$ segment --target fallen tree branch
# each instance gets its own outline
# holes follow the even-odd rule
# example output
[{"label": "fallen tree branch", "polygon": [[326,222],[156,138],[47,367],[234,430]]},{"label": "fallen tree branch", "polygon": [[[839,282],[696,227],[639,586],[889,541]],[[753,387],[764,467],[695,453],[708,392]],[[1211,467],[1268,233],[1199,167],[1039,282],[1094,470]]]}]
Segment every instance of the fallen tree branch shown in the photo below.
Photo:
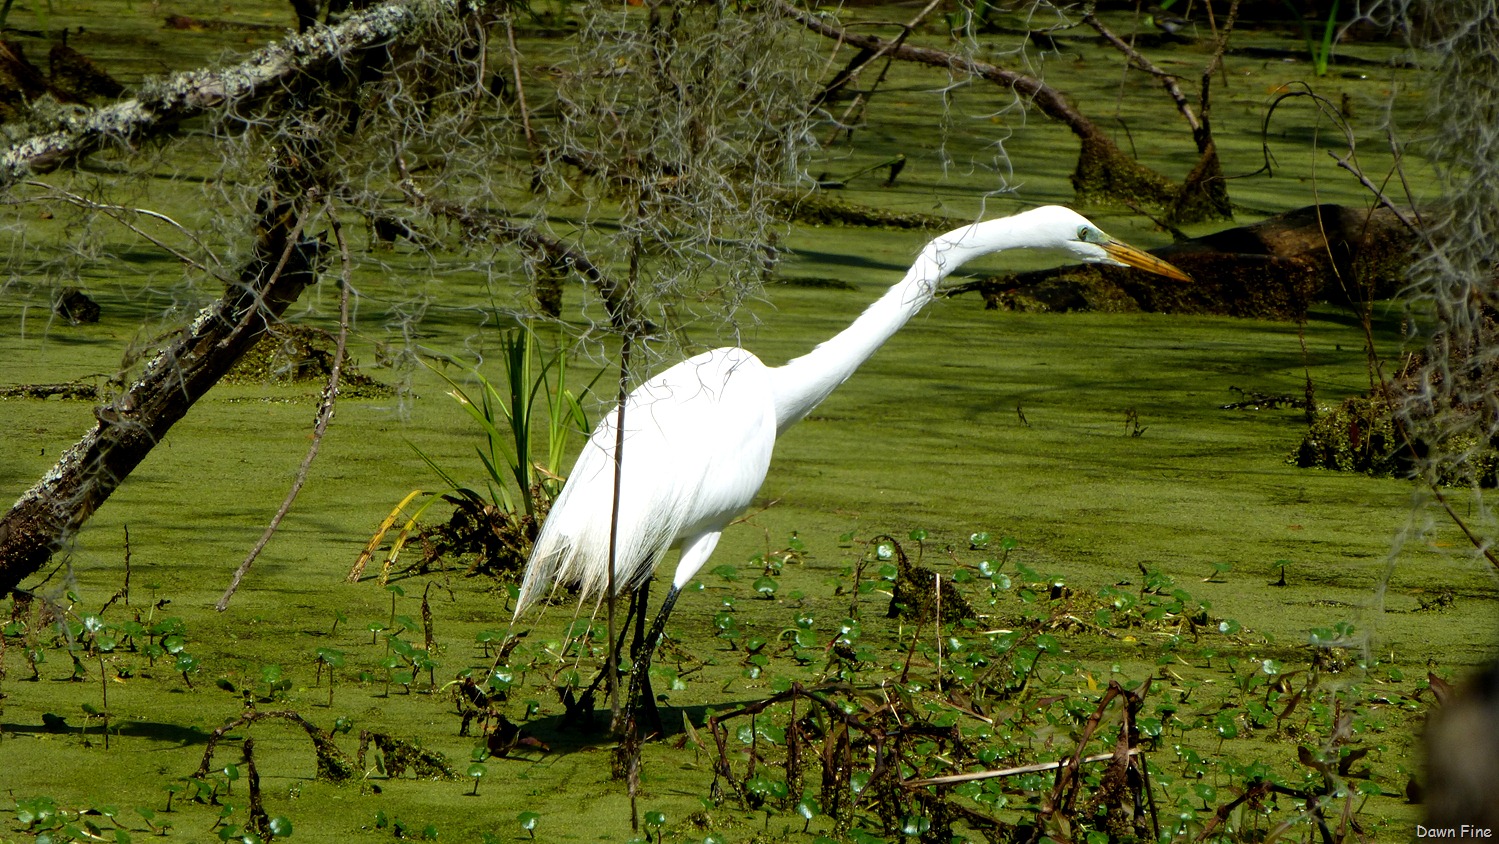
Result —
[{"label": "fallen tree branch", "polygon": [[[832,96],[852,82],[863,69],[885,55],[892,49],[901,46],[920,23],[940,4],[941,0],[932,0],[903,26],[900,34],[879,50],[862,49],[849,64],[814,100],[813,105],[817,106],[830,100]],[[839,132],[848,132],[852,137],[852,123],[861,114],[869,99],[886,78],[893,59],[888,59],[874,84],[866,90],[859,91],[841,117],[835,121],[835,128],[825,144],[830,146]]]},{"label": "fallen tree branch", "polygon": [[[39,570],[73,536],[199,399],[211,389],[317,277],[323,247],[320,241],[303,237],[306,224],[322,201],[323,148],[317,124],[292,125],[288,140],[270,162],[268,183],[256,204],[256,241],[250,258],[217,301],[207,307],[148,363],[140,377],[113,401],[94,409],[98,424],[64,452],[54,467],[0,518],[0,595],[11,593],[23,578]],[[305,75],[288,89],[295,108],[319,99],[315,92],[320,82]]]},{"label": "fallen tree branch", "polygon": [[176,74],[164,81],[146,84],[135,98],[62,118],[62,128],[21,140],[0,153],[0,187],[9,187],[33,174],[51,171],[115,143],[129,144],[178,130],[183,121],[228,103],[245,101],[280,92],[298,74],[318,75],[327,66],[347,60],[350,53],[389,41],[442,14],[457,14],[466,3],[456,0],[434,0],[418,3],[396,0],[354,15],[335,26],[319,28],[264,47],[239,64],[223,69],[200,69]]},{"label": "fallen tree branch", "polygon": [[1124,153],[1100,127],[1070,103],[1062,92],[1034,77],[949,51],[897,42],[876,36],[855,33],[795,7],[785,0],[770,0],[770,7],[811,31],[842,44],[903,60],[943,68],[952,73],[983,78],[1023,97],[1048,117],[1066,125],[1083,143],[1071,181],[1080,202],[1115,201],[1120,198],[1143,199],[1164,207],[1172,203],[1176,190],[1170,179],[1146,167]]},{"label": "fallen tree branch", "polygon": [[263,229],[255,257],[222,298],[202,310],[180,337],[155,356],[138,380],[112,402],[95,409],[97,424],[63,454],[55,466],[0,518],[0,595],[8,594],[25,577],[37,571],[98,508],[168,432],[266,330],[314,279],[319,244],[300,238],[302,212],[275,200],[263,200],[262,219],[277,221]]},{"label": "fallen tree branch", "polygon": [[[904,780],[900,784],[905,788],[915,788],[938,785],[948,785],[987,779],[1012,777],[1032,773],[1039,773],[1073,765],[1074,761],[1072,756],[1060,760],[1019,766],[1009,768]],[[1075,764],[1090,764],[1115,759],[1116,753],[1111,751],[1078,758]],[[1131,756],[1141,755],[1142,751],[1138,748],[1131,748],[1127,754]]]},{"label": "fallen tree branch", "polygon": [[15,590],[23,579],[39,570],[65,544],[188,411],[218,381],[316,279],[323,245],[302,235],[305,223],[324,199],[321,133],[339,121],[319,124],[327,109],[315,107],[329,67],[347,61],[361,48],[382,47],[445,13],[470,12],[474,6],[455,0],[432,0],[420,3],[393,2],[265,48],[232,68],[181,73],[132,100],[79,115],[58,131],[25,139],[0,153],[0,187],[15,184],[33,170],[54,168],[118,141],[128,143],[172,130],[180,121],[220,105],[273,94],[291,98],[286,112],[294,122],[312,114],[314,119],[289,127],[256,210],[256,240],[252,255],[238,273],[225,279],[225,292],[155,355],[139,378],[115,400],[95,410],[98,423],[0,518],[0,596]]}]

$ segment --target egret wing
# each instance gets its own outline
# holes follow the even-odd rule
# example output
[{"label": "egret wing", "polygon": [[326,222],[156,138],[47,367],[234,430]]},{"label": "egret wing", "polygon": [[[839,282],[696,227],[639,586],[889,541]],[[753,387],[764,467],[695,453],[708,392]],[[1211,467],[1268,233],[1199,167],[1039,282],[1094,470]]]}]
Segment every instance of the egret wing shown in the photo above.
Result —
[{"label": "egret wing", "polygon": [[[616,588],[633,589],[648,579],[668,549],[688,537],[722,529],[750,503],[764,479],[774,444],[775,418],[764,365],[745,349],[725,348],[695,356],[650,379],[631,393],[626,402],[616,545]],[[580,585],[585,599],[601,597],[607,589],[611,517],[613,512],[617,407],[601,420],[586,444],[542,528],[529,561],[516,615],[557,585]]]}]

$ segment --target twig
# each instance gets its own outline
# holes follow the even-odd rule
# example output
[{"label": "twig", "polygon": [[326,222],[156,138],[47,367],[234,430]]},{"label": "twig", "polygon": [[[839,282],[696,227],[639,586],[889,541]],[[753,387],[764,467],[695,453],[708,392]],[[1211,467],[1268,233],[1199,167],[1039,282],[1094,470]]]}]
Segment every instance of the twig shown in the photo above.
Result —
[{"label": "twig", "polygon": [[504,20],[510,60],[517,97],[517,103],[520,113],[523,131],[528,150],[534,158],[536,148],[535,137],[530,121],[529,113],[520,71],[518,50],[515,39],[511,17],[507,14]]},{"label": "twig", "polygon": [[230,584],[215,606],[219,612],[225,610],[248,570],[275,533],[306,481],[311,465],[318,453],[324,435],[333,416],[343,361],[345,356],[350,314],[350,298],[352,262],[347,242],[340,224],[330,205],[329,210],[330,226],[340,250],[342,275],[340,282],[340,323],[334,358],[328,382],[324,389],[313,433],[312,441],[289,491],[261,537],[235,572]]},{"label": "twig", "polygon": [[[863,60],[848,68],[840,76],[845,80],[844,84],[853,79],[863,68],[900,47],[920,23],[940,4],[943,0],[932,0],[904,25],[899,35],[882,45]],[[884,82],[895,56],[890,56],[873,85],[866,91],[861,91],[856,94],[854,100],[835,123],[835,128],[827,143],[831,144],[839,131],[852,132],[850,124],[862,110],[875,90]]]},{"label": "twig", "polygon": [[1117,49],[1124,54],[1129,64],[1158,78],[1192,130],[1196,132],[1200,127],[1199,120],[1193,111],[1190,103],[1178,84],[1179,77],[1160,68],[1113,32],[1098,19],[1091,9],[1083,15],[1082,20],[1097,31]]},{"label": "twig", "polygon": [[259,776],[253,755],[254,739],[247,736],[242,743],[242,754],[246,772],[247,787],[249,804],[248,811],[249,826],[265,839],[271,838],[269,818],[264,808]]},{"label": "twig", "polygon": [[[617,733],[621,726],[621,710],[619,696],[618,662],[622,640],[615,642],[616,621],[618,532],[622,485],[623,451],[625,440],[625,416],[628,397],[630,362],[633,334],[626,332],[622,339],[613,464],[614,473],[609,532],[608,566],[605,599],[606,605],[607,633],[610,644],[607,669],[607,692],[610,702],[612,727]],[[636,735],[633,714],[628,729],[627,740]],[[643,616],[646,607],[641,606],[635,609]]]},{"label": "twig", "polygon": [[1382,190],[1372,182],[1352,160],[1353,154],[1351,146],[1349,153],[1341,156],[1332,150],[1326,150],[1338,166],[1352,174],[1359,182],[1363,186],[1373,194],[1379,204],[1392,212],[1400,222],[1406,226],[1411,232],[1419,236],[1424,236],[1423,230],[1400,209],[1391,202]]},{"label": "twig", "polygon": [[87,210],[99,211],[153,244],[177,257],[179,261],[200,271],[214,275],[222,281],[228,281],[211,268],[167,244],[124,219],[121,215],[126,212],[151,217],[164,222],[177,229],[209,256],[218,267],[223,268],[216,255],[194,234],[184,226],[165,214],[148,209],[96,202],[58,187],[37,180],[27,180],[22,184],[50,191],[53,198]]},{"label": "twig", "polygon": [[[1060,760],[1001,769],[905,780],[900,783],[903,787],[912,789],[926,786],[955,784],[979,780],[1009,777],[1052,770],[1073,765],[1075,758],[1069,757]],[[1113,752],[1095,754],[1077,759],[1077,764],[1090,764],[1111,760],[1116,756]],[[1131,748],[1128,752],[1131,757],[1144,753],[1140,748]]]}]

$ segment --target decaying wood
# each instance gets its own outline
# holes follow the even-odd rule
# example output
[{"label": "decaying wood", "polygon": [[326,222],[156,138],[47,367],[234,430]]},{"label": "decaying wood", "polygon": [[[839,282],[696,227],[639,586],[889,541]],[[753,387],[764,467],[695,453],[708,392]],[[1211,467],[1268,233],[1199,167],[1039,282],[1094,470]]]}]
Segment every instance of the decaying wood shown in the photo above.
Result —
[{"label": "decaying wood", "polygon": [[1130,65],[1153,76],[1159,80],[1190,128],[1199,153],[1199,159],[1178,191],[1168,211],[1168,220],[1173,223],[1185,223],[1209,220],[1232,220],[1232,208],[1211,128],[1211,79],[1219,69],[1238,15],[1239,0],[1232,0],[1223,26],[1217,27],[1214,50],[1201,75],[1197,112],[1178,85],[1179,77],[1158,67],[1130,44],[1111,31],[1090,9],[1081,20],[1099,32],[1102,37],[1124,55]]},{"label": "decaying wood", "polygon": [[1082,142],[1078,162],[1071,179],[1078,202],[1115,202],[1122,199],[1160,207],[1168,207],[1175,198],[1177,189],[1168,178],[1146,167],[1124,153],[1100,127],[1070,103],[1062,92],[1031,76],[948,51],[896,42],[876,36],[852,32],[792,6],[785,0],[771,0],[771,7],[815,33],[858,49],[946,69],[952,73],[983,78],[1023,97],[1048,117],[1066,125]]},{"label": "decaying wood", "polygon": [[[236,277],[231,277],[221,298],[201,311],[177,339],[163,346],[138,379],[116,399],[95,409],[97,424],[63,454],[53,468],[0,518],[0,595],[8,594],[27,576],[39,570],[95,512],[187,412],[219,380],[317,278],[322,242],[304,237],[304,226],[322,202],[323,151],[317,124],[293,116],[287,139],[270,162],[268,184],[257,202],[254,251]],[[293,115],[312,114],[320,98],[320,81],[305,75],[286,89]]]},{"label": "decaying wood", "polygon": [[1171,283],[1129,268],[1091,265],[1005,275],[953,286],[946,295],[979,291],[990,307],[1057,311],[1086,310],[1209,313],[1276,319],[1299,319],[1312,301],[1362,302],[1395,294],[1416,238],[1393,211],[1381,207],[1372,212],[1330,204],[1300,208],[1248,226],[1235,227],[1151,251],[1195,277],[1192,284]]}]

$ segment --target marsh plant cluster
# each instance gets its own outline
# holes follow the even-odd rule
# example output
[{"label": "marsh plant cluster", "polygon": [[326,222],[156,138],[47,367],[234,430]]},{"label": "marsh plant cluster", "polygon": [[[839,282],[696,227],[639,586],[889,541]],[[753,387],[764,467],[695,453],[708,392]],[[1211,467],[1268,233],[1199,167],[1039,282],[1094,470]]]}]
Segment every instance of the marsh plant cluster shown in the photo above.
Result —
[{"label": "marsh plant cluster", "polygon": [[[1189,587],[1154,569],[1097,590],[1077,589],[1060,573],[1036,571],[1014,539],[975,533],[959,546],[938,546],[920,529],[901,539],[841,537],[818,554],[799,536],[739,564],[723,563],[691,588],[712,613],[675,625],[652,672],[666,704],[668,731],[650,750],[643,780],[640,841],[710,842],[1039,841],[1361,841],[1400,827],[1418,772],[1405,768],[1406,738],[1425,707],[1427,684],[1354,649],[1351,624],[1309,631],[1307,642],[1273,642],[1193,596]],[[131,604],[127,593],[96,605],[73,593],[65,604],[17,601],[4,628],[4,694],[49,681],[45,735],[104,755],[129,753],[146,741],[129,718],[112,712],[111,686],[133,685],[198,696],[197,706],[226,713],[218,729],[195,736],[203,752],[196,770],[159,770],[152,800],[122,807],[100,782],[97,803],[68,801],[42,790],[10,795],[4,837],[43,841],[220,840],[249,842],[293,838],[293,826],[315,823],[315,810],[293,798],[313,782],[336,782],[364,810],[373,838],[443,838],[460,828],[456,817],[399,815],[379,795],[405,781],[438,791],[481,796],[540,761],[595,740],[585,717],[563,726],[610,649],[601,624],[586,617],[540,625],[521,638],[488,628],[464,640],[434,598],[453,589],[487,592],[484,579],[436,569],[420,591],[414,582],[387,584],[388,612],[363,624],[338,610],[317,644],[254,667],[194,658],[194,632],[160,600]],[[535,810],[508,792],[503,813],[486,803],[476,836],[491,842],[567,829],[571,819]],[[428,735],[385,733],[360,723],[364,714],[400,698],[438,727]],[[672,782],[697,796],[688,803],[668,800],[654,767],[684,769]],[[295,784],[272,794],[258,784],[273,763]],[[433,748],[472,742],[468,760]],[[293,747],[266,761],[256,742]],[[1207,578],[1236,577],[1221,564]],[[940,578],[922,557],[941,559]],[[672,709],[684,698],[709,704]]]}]

